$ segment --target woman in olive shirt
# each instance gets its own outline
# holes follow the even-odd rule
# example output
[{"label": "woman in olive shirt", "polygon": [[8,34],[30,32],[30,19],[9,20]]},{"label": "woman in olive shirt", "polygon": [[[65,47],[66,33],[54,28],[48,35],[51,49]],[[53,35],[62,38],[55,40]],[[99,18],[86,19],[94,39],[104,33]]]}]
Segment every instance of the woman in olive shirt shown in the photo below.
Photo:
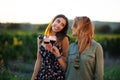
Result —
[{"label": "woman in olive shirt", "polygon": [[93,39],[94,37],[94,27],[91,21],[88,17],[84,16],[80,17],[76,17],[74,20],[72,27],[72,32],[73,36],[77,37],[76,38],[76,41],[69,46],[67,62],[66,76],[66,80],[103,80],[104,68],[104,67],[103,50],[100,44]]}]

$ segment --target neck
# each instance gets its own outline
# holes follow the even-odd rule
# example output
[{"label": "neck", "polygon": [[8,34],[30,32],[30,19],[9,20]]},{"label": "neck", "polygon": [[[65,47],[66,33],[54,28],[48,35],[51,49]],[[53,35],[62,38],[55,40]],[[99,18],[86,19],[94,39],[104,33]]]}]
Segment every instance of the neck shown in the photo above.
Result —
[{"label": "neck", "polygon": [[55,36],[56,34],[56,33],[52,31],[51,30],[50,35]]}]

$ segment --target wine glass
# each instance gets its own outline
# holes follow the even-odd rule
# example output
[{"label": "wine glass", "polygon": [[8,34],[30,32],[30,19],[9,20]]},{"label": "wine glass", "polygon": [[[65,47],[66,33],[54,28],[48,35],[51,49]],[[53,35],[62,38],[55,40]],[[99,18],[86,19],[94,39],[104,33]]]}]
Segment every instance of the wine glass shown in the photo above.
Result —
[{"label": "wine glass", "polygon": [[45,35],[44,36],[43,40],[44,38],[44,44],[49,44],[50,42],[49,36]]},{"label": "wine glass", "polygon": [[49,36],[50,41],[52,45],[56,42],[56,36]]}]

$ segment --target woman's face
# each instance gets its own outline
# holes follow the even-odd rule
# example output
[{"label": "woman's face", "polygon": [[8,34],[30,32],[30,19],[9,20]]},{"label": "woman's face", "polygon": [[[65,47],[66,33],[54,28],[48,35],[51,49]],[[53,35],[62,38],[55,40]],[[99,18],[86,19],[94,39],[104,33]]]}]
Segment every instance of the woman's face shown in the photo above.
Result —
[{"label": "woman's face", "polygon": [[60,32],[65,26],[66,24],[66,20],[63,18],[59,18],[61,17],[57,18],[56,18],[52,25],[52,31],[56,33],[56,32]]},{"label": "woman's face", "polygon": [[72,35],[75,36],[76,36],[77,29],[74,25],[74,23],[71,28],[72,30]]}]

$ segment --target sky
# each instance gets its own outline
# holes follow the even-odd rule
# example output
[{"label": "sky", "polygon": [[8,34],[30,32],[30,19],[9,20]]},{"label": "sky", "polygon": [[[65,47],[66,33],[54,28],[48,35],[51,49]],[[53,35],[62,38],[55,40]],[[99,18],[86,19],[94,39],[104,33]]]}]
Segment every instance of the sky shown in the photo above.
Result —
[{"label": "sky", "polygon": [[72,19],[77,16],[87,16],[92,19],[90,20],[105,21],[120,22],[120,0],[0,0],[0,22],[5,22],[28,23],[38,24],[41,23],[46,23],[50,22],[53,17],[59,14],[63,14],[69,18],[67,19]]}]

